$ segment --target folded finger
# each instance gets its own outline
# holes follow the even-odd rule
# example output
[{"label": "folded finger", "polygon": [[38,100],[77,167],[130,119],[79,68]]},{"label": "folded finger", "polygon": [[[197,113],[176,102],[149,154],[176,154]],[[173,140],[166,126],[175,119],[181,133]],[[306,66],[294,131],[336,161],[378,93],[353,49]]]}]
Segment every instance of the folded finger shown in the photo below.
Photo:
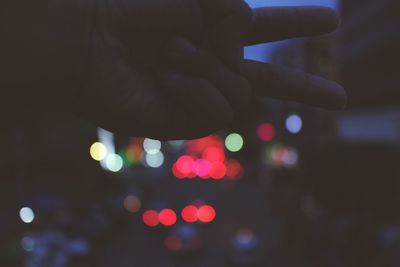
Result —
[{"label": "folded finger", "polygon": [[242,73],[250,83],[256,95],[271,98],[299,102],[317,107],[333,110],[343,109],[346,103],[346,94],[343,88],[338,84],[334,82],[296,70],[289,69],[284,67],[253,61],[247,60],[241,65]]}]

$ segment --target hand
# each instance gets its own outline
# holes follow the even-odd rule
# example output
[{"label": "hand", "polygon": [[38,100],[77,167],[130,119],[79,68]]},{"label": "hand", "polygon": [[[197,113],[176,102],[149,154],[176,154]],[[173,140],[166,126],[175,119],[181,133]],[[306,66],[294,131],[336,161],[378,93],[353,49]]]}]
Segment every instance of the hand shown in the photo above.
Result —
[{"label": "hand", "polygon": [[243,46],[295,37],[308,36],[325,33],[335,29],[338,22],[336,14],[330,9],[317,7],[265,8],[250,10],[243,1],[209,0],[159,0],[155,1],[141,0],[99,0],[96,27],[93,33],[90,72],[90,77],[80,97],[79,106],[79,114],[105,128],[118,133],[162,139],[189,139],[203,136],[225,127],[234,117],[235,112],[246,108],[254,95],[302,102],[325,108],[335,109],[343,107],[345,100],[345,93],[338,84],[309,75],[268,64],[243,60]]}]

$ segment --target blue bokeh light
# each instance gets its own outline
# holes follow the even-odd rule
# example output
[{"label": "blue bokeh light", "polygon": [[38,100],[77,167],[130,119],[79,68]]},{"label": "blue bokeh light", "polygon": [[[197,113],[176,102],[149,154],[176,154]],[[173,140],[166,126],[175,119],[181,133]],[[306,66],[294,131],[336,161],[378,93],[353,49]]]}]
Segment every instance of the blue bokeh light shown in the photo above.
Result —
[{"label": "blue bokeh light", "polygon": [[302,130],[303,124],[301,117],[295,114],[293,114],[289,116],[288,117],[286,120],[286,128],[290,133],[295,134],[299,133]]}]

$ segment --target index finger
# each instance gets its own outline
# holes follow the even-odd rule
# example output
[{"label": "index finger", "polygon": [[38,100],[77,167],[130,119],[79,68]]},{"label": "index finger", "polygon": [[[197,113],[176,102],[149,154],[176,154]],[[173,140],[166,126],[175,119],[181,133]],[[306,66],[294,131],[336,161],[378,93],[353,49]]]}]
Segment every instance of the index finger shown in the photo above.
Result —
[{"label": "index finger", "polygon": [[253,20],[246,34],[246,45],[251,45],[293,38],[313,36],[328,33],[335,30],[339,24],[339,17],[333,9],[325,7],[313,6],[307,6],[303,7],[270,7],[253,9]]}]

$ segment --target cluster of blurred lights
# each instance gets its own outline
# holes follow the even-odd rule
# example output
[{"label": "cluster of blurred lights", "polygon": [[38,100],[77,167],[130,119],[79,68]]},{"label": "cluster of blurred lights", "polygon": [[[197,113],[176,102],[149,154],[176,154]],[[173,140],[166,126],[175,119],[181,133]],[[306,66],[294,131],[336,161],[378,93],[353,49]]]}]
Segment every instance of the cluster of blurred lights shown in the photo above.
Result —
[{"label": "cluster of blurred lights", "polygon": [[296,149],[291,147],[287,147],[282,145],[277,144],[267,148],[266,153],[266,157],[267,163],[271,164],[278,167],[285,167],[290,168],[294,167],[298,165],[299,157],[298,153]]},{"label": "cluster of blurred lights", "polygon": [[[226,160],[224,145],[223,141],[220,137],[212,135],[201,139],[193,140],[187,142],[187,151],[189,154],[180,156],[172,166],[172,171],[175,177],[179,179],[199,177],[203,179],[207,179],[211,178],[217,180],[222,179],[226,177],[230,179],[237,179],[242,173],[242,167],[239,162],[232,160]],[[229,139],[226,143],[230,143]]]},{"label": "cluster of blurred lights", "polygon": [[212,206],[208,205],[203,205],[199,206],[199,207],[193,204],[192,204],[183,208],[181,215],[183,220],[188,223],[196,223],[194,222],[208,223],[212,222],[215,218],[216,216],[216,212],[214,208]]},{"label": "cluster of blurred lights", "polygon": [[217,180],[221,179],[225,177],[227,172],[227,168],[224,162],[218,161],[210,161],[203,158],[197,159],[188,155],[184,155],[179,158],[173,166],[172,170],[174,175],[178,178],[182,179],[185,178],[193,178],[197,176],[203,179],[213,178]]},{"label": "cluster of blurred lights", "polygon": [[175,224],[177,220],[177,216],[175,212],[171,209],[164,209],[159,212],[155,210],[148,210],[144,212],[142,217],[145,224],[150,227],[155,227],[159,225],[160,224],[166,226],[171,226]]},{"label": "cluster of blurred lights", "polygon": [[89,151],[92,158],[97,161],[101,162],[103,167],[112,172],[117,172],[121,171],[124,166],[129,166],[135,164],[143,163],[145,166],[153,168],[158,168],[162,166],[164,162],[164,155],[161,151],[161,147],[162,145],[160,141],[146,138],[145,140],[138,138],[133,138],[130,144],[127,149],[123,150],[118,154],[111,152],[112,149],[108,150],[106,145],[100,142],[96,142],[92,144]]},{"label": "cluster of blurred lights", "polygon": [[186,155],[179,157],[172,169],[174,176],[180,179],[189,178],[193,178],[197,176],[203,179],[207,179],[211,178],[217,180],[224,179],[222,178],[226,177],[233,180],[238,178],[242,173],[242,166],[239,162],[235,160],[223,161],[211,161],[203,158],[201,159],[197,159],[191,156]]},{"label": "cluster of blurred lights", "polygon": [[[181,212],[181,216],[183,220],[188,223],[193,223],[197,222],[204,223],[210,223],[215,219],[216,215],[216,211],[212,206],[204,204],[202,205],[197,205],[194,203],[183,208]],[[159,225],[167,226],[173,226],[177,221],[177,215],[175,211],[171,209],[167,208],[160,211],[152,210],[147,210],[144,212],[142,217],[144,224],[150,227],[155,227]]]},{"label": "cluster of blurred lights", "polygon": [[123,160],[121,156],[117,154],[111,153],[110,152],[104,144],[100,142],[96,142],[91,145],[91,146],[89,151],[91,156],[94,160],[104,162],[104,166],[110,171],[113,172],[117,172],[121,170],[123,166]]}]

